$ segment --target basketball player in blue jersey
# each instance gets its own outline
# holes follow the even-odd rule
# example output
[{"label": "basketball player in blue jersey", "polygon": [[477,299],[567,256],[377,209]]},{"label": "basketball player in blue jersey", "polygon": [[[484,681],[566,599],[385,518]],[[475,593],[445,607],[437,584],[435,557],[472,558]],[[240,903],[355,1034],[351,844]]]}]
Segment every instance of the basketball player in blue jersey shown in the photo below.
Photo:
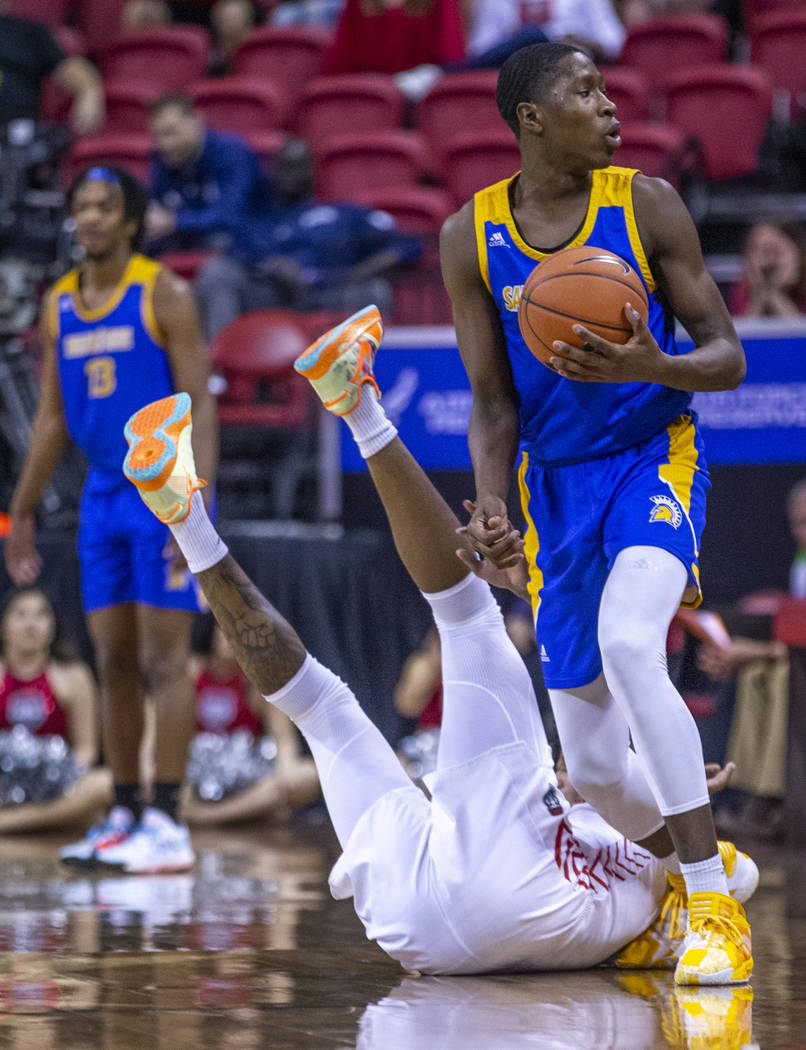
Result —
[{"label": "basketball player in blue jersey", "polygon": [[[116,168],[93,168],[78,177],[67,196],[84,262],[57,281],[44,300],[42,328],[43,366],[40,398],[27,457],[11,503],[12,529],[4,550],[9,573],[17,584],[33,583],[42,566],[34,544],[34,512],[69,435],[88,456],[89,472],[81,501],[78,541],[84,605],[94,646],[103,706],[103,753],[115,776],[115,805],[106,821],[80,842],[61,851],[63,861],[77,865],[110,864],[132,873],[187,869],[194,859],[187,828],[177,820],[178,797],[194,723],[192,683],[186,671],[192,615],[198,608],[197,593],[165,526],[148,513],[119,468],[125,445],[121,427],[142,400],[191,388],[205,423],[197,432],[196,451],[204,478],[214,480],[217,451],[217,415],[208,388],[209,367],[190,288],[169,271],[136,251],[142,233],[146,202],[144,191],[129,174]],[[143,728],[142,687],[155,702],[157,724],[153,804],[141,808],[138,759]]]},{"label": "basketball player in blue jersey", "polygon": [[[691,392],[735,388],[745,376],[744,354],[723,300],[706,270],[695,227],[679,196],[666,182],[609,164],[620,142],[618,122],[601,74],[585,53],[568,45],[545,43],[518,50],[501,68],[497,89],[498,110],[517,136],[523,164],[519,173],[481,191],[445,224],[441,237],[442,274],[452,301],[458,343],[474,395],[468,436],[477,487],[468,531],[477,553],[502,567],[520,558],[521,539],[508,522],[506,502],[515,459],[526,526],[523,539],[544,674],[572,784],[611,824],[683,874],[688,895],[690,931],[675,975],[679,983],[729,983],[747,978],[752,970],[749,931],[742,909],[728,898],[703,771],[701,742],[693,719],[667,675],[665,647],[668,626],[678,606],[700,601],[697,560],[709,479],[694,415],[690,408]],[[625,346],[613,344],[577,326],[584,349],[556,343],[550,370],[533,358],[519,333],[517,310],[521,288],[533,268],[560,248],[586,244],[613,251],[627,260],[643,280],[649,299],[648,324],[626,307],[633,334]],[[674,341],[674,314],[696,343],[691,353],[681,354]]]}]

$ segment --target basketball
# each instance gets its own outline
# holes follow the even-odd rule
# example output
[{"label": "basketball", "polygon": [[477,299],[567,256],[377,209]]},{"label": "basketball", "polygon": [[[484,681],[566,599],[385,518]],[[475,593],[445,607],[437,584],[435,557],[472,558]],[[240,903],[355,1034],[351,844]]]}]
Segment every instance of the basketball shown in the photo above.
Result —
[{"label": "basketball", "polygon": [[583,341],[573,330],[572,325],[581,324],[595,334],[613,343],[625,344],[632,334],[632,328],[624,313],[624,305],[629,301],[646,322],[648,315],[648,297],[640,277],[627,261],[613,253],[590,244],[560,250],[538,264],[533,270],[523,286],[518,311],[519,326],[523,338],[530,351],[545,365],[552,356],[559,356],[552,346],[554,340],[561,340],[571,345],[581,346]]}]

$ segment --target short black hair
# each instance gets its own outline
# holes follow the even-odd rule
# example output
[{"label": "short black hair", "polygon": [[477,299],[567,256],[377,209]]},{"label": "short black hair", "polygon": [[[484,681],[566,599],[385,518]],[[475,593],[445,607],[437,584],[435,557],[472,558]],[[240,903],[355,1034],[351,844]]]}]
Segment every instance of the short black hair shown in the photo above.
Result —
[{"label": "short black hair", "polygon": [[581,48],[557,42],[541,42],[520,49],[509,56],[500,69],[496,90],[496,104],[502,117],[515,134],[519,133],[517,106],[522,102],[538,102],[541,92],[553,76],[559,63],[568,55],[576,53],[587,54]]},{"label": "short black hair", "polygon": [[112,184],[119,184],[123,195],[124,203],[124,219],[135,221],[136,227],[131,240],[132,251],[136,251],[143,241],[145,230],[145,218],[148,201],[147,191],[137,178],[124,168],[111,164],[91,166],[77,175],[67,191],[67,210],[71,212],[76,193],[91,178],[105,179],[103,173],[107,173],[109,178],[105,180]]},{"label": "short black hair", "polygon": [[148,111],[151,118],[156,117],[166,109],[173,108],[178,108],[186,117],[197,112],[196,104],[191,96],[181,92],[167,92],[162,94],[149,104]]}]

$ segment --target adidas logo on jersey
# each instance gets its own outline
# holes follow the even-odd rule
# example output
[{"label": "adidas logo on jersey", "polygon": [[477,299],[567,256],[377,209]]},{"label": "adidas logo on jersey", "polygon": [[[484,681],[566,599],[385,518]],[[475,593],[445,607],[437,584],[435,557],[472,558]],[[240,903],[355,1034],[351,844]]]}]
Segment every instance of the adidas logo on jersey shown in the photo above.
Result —
[{"label": "adidas logo on jersey", "polygon": [[545,645],[540,645],[540,658],[542,662],[550,662],[550,658],[546,650]]},{"label": "adidas logo on jersey", "polygon": [[503,236],[500,232],[494,232],[490,237],[488,241],[488,246],[507,246],[507,242]]}]

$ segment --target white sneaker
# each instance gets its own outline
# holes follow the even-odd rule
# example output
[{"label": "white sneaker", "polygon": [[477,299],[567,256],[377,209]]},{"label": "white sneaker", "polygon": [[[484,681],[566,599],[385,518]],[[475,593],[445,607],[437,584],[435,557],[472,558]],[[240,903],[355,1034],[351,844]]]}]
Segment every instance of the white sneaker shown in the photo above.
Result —
[{"label": "white sneaker", "polygon": [[134,827],[134,816],[128,807],[114,806],[103,822],[92,827],[81,841],[64,846],[59,852],[62,863],[73,867],[88,868],[96,867],[101,855],[127,841]]},{"label": "white sneaker", "polygon": [[189,830],[186,825],[176,823],[164,812],[154,807],[146,807],[140,823],[125,842],[104,852],[99,858],[101,868],[119,869],[128,874],[151,874],[186,871],[192,867],[195,861],[195,855],[191,846]]}]

